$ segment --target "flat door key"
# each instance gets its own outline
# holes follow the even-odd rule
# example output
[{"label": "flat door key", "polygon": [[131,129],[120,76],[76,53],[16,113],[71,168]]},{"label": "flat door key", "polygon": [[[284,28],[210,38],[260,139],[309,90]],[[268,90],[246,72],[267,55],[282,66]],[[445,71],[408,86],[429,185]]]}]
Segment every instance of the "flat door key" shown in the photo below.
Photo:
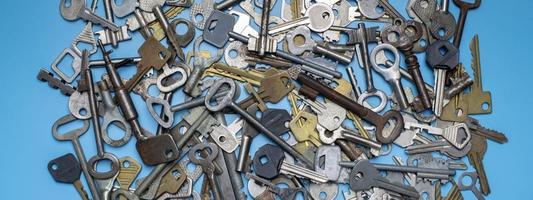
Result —
[{"label": "flat door key", "polygon": [[81,170],[80,164],[73,154],[69,153],[52,160],[48,164],[48,169],[54,180],[58,182],[65,183],[74,184],[74,186],[83,200],[89,200],[88,195],[83,186],[80,180]]},{"label": "flat door key", "polygon": [[91,22],[95,24],[99,24],[103,27],[108,28],[115,32],[121,29],[115,24],[97,15],[87,8],[85,0],[70,0],[70,5],[66,5],[69,0],[61,0],[60,6],[60,10],[63,17],[67,20],[72,21],[76,20],[80,18]]},{"label": "flat door key", "polygon": [[433,107],[435,115],[438,117],[442,114],[442,111],[444,103],[444,93],[446,80],[447,76],[446,77],[447,71],[453,71],[459,63],[459,53],[458,49],[454,46],[447,40],[440,40],[435,42],[428,47],[427,50],[426,62],[434,68],[435,78],[434,93],[435,91],[435,98]]},{"label": "flat door key", "polygon": [[460,123],[447,127],[443,129],[422,124],[410,122],[405,122],[405,128],[408,129],[418,128],[426,130],[431,134],[442,136],[444,138],[448,141],[454,146],[459,149],[463,149],[470,142],[471,138],[471,134],[468,127],[464,123]]}]

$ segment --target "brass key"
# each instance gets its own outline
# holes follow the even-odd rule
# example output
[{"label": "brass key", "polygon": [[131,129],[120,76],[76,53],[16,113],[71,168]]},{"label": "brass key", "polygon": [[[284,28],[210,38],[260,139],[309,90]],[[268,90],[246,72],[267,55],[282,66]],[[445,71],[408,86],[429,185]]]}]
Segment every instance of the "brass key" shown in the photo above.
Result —
[{"label": "brass key", "polygon": [[[132,183],[133,183],[140,172],[142,167],[134,158],[127,156],[119,159],[120,166],[119,173],[117,177],[117,182],[119,183],[119,187],[120,189],[129,190]],[[126,200],[126,198],[122,196],[118,196],[120,200]]]},{"label": "brass key", "polygon": [[[469,111],[469,106],[466,95],[465,95],[463,91],[451,99],[450,100],[450,101],[447,105],[443,107],[441,115],[439,119],[447,121],[465,122],[467,119]],[[455,75],[459,75],[459,74],[464,72],[465,70],[463,65],[459,64],[456,71]]]},{"label": "brass key", "polygon": [[318,120],[317,116],[306,111],[299,110],[296,105],[296,98],[293,93],[289,93],[288,96],[291,105],[292,111],[294,116],[292,120],[290,121],[289,126],[295,138],[299,142],[303,142],[307,141],[310,142],[317,147],[322,144],[318,137],[318,133],[316,129],[317,123],[318,125]]},{"label": "brass key", "polygon": [[172,168],[162,177],[159,187],[156,193],[156,197],[159,197],[165,193],[168,193],[173,194],[178,192],[178,191],[185,182],[187,178],[186,173],[185,173],[183,168],[176,162]]},{"label": "brass key", "polygon": [[490,194],[490,189],[487,177],[485,171],[483,163],[483,159],[487,149],[487,139],[478,135],[474,134],[472,134],[472,140],[471,138],[472,147],[468,154],[469,161],[471,165],[475,168],[479,178],[480,185],[480,189],[483,194],[486,195]]},{"label": "brass key", "polygon": [[[266,77],[261,81],[261,85],[258,92],[259,96],[266,102],[277,103],[282,99],[296,87],[292,82],[290,76],[285,72],[281,72],[271,76]],[[246,108],[257,102],[254,97],[250,97],[238,103],[241,108]]]},{"label": "brass key", "polygon": [[479,43],[478,35],[475,35],[470,44],[470,48],[472,56],[472,61],[471,66],[473,70],[474,74],[474,82],[469,93],[465,95],[466,99],[468,102],[468,114],[487,114],[492,112],[492,108],[491,93],[487,91],[483,91],[482,84],[482,79],[480,62]]},{"label": "brass key", "polygon": [[462,200],[464,199],[462,195],[460,190],[459,190],[458,186],[452,178],[450,181],[451,185],[452,183],[452,187],[449,191],[444,199],[445,200]]},{"label": "brass key", "polygon": [[143,44],[139,49],[138,52],[141,57],[141,61],[137,65],[137,71],[135,75],[125,84],[126,91],[132,91],[135,86],[140,82],[144,75],[150,71],[153,68],[159,71],[171,57],[171,51],[169,50],[159,43],[159,41],[153,37],[149,37]]}]

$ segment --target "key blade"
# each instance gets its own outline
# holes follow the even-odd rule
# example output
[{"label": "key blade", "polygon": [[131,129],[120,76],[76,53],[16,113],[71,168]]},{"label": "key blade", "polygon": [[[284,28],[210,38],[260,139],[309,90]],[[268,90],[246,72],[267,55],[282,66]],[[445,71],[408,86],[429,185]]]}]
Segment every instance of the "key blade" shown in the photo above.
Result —
[{"label": "key blade", "polygon": [[85,190],[80,180],[77,180],[74,182],[74,186],[77,191],[82,199],[83,200],[89,200],[89,198],[88,194]]},{"label": "key blade", "polygon": [[489,195],[490,193],[490,188],[486,174],[483,163],[483,157],[481,154],[477,153],[473,152],[475,153],[469,153],[468,156],[470,163],[475,169],[478,174],[480,185],[481,192],[485,195]]},{"label": "key blade", "polygon": [[91,22],[95,24],[98,24],[105,28],[107,28],[115,32],[118,31],[120,31],[120,27],[119,27],[114,23],[107,20],[95,14],[88,9],[87,8],[83,8],[79,13],[78,16],[83,19]]}]

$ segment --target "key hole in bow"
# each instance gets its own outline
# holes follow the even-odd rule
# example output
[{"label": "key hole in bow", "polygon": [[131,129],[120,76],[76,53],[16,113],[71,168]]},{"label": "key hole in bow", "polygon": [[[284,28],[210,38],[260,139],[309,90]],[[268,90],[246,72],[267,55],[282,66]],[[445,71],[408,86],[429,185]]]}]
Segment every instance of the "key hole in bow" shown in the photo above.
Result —
[{"label": "key hole in bow", "polygon": [[115,5],[119,6],[123,5],[124,0],[114,0],[115,4]]}]

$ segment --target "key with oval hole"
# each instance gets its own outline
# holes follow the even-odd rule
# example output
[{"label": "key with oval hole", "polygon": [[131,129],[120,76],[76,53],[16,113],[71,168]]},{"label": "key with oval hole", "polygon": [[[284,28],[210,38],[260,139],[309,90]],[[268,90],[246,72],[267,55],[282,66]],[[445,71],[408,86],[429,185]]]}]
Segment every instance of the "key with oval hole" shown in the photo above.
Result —
[{"label": "key with oval hole", "polygon": [[492,112],[492,108],[491,93],[488,91],[483,91],[482,82],[482,78],[480,60],[479,43],[479,39],[477,34],[472,40],[470,44],[470,49],[472,56],[472,60],[471,67],[473,71],[474,75],[474,83],[471,88],[470,93],[465,93],[465,98],[468,103],[468,114],[487,114]]},{"label": "key with oval hole", "polygon": [[[298,55],[302,55],[306,51],[311,51],[315,53],[323,55],[345,64],[351,63],[352,57],[350,57],[332,50],[324,46],[319,44],[311,38],[311,32],[309,28],[305,26],[299,26],[294,29],[290,31],[286,34],[285,39],[287,41],[288,51],[293,54]],[[302,39],[302,41],[297,41],[298,39]]]},{"label": "key with oval hole", "polygon": [[[393,46],[389,44],[380,44],[374,48],[370,56],[370,60],[372,65],[374,69],[384,77],[386,81],[390,84],[394,91],[394,95],[396,95],[396,99],[401,109],[406,109],[409,107],[407,98],[405,94],[401,80],[401,75],[399,67],[400,62],[400,58],[398,50]],[[380,54],[384,55],[386,51],[392,52],[394,56],[394,64],[390,67],[385,64],[378,64],[376,60],[377,60],[377,55]]]},{"label": "key with oval hole", "polygon": [[[85,82],[89,89],[88,95],[90,111],[92,118],[93,129],[95,137],[97,151],[97,155],[94,156],[89,159],[88,163],[89,167],[90,165],[89,172],[95,179],[106,179],[110,178],[114,176],[118,173],[119,167],[119,163],[118,158],[114,155],[105,151],[104,146],[102,142],[102,130],[100,124],[97,105],[98,103],[96,98],[92,72],[88,65],[89,56],[89,52],[85,49],[82,54],[82,76],[81,80]],[[106,160],[110,162],[111,167],[109,171],[103,172],[99,172],[96,168],[98,163]]]},{"label": "key with oval hole", "polygon": [[68,0],[61,0],[60,6],[60,10],[63,17],[67,20],[72,21],[76,20],[80,18],[91,22],[95,24],[99,24],[103,27],[108,28],[113,31],[120,31],[120,28],[115,24],[97,15],[86,7],[86,3],[85,0],[70,0],[70,4],[67,4]]},{"label": "key with oval hole", "polygon": [[[140,172],[142,168],[142,167],[134,158],[127,156],[119,159],[120,165],[119,173],[116,179],[119,185],[119,189],[126,190],[124,191],[129,191],[131,186]],[[126,200],[125,198],[121,196],[119,200]]]},{"label": "key with oval hole", "polygon": [[88,195],[83,186],[80,180],[81,170],[80,164],[73,154],[69,153],[52,160],[48,164],[48,170],[54,179],[55,181],[63,183],[73,184],[80,196],[84,200],[89,200]]},{"label": "key with oval hole", "polygon": [[185,182],[187,178],[186,174],[179,164],[179,163],[176,162],[172,168],[162,177],[161,181],[156,193],[155,197],[159,197],[165,193],[177,193],[182,186]]},{"label": "key with oval hole", "polygon": [[333,24],[334,20],[334,15],[333,11],[329,5],[322,3],[315,3],[308,8],[304,17],[300,18],[271,27],[268,32],[269,35],[275,35],[289,30],[295,27],[302,25],[306,25],[315,32],[323,32],[330,28]]},{"label": "key with oval hole", "polygon": [[75,152],[77,157],[80,162],[80,165],[86,181],[90,190],[92,196],[94,200],[100,199],[99,194],[93,179],[88,170],[87,162],[80,142],[79,137],[85,133],[86,133],[89,128],[89,122],[86,120],[82,120],[83,126],[79,128],[69,131],[65,133],[59,133],[59,127],[68,124],[77,120],[79,120],[69,113],[68,115],[64,116],[56,121],[52,127],[52,133],[55,139],[59,141],[71,141],[74,147]]},{"label": "key with oval hole", "polygon": [[426,61],[430,66],[434,68],[435,80],[434,90],[435,94],[435,98],[433,106],[434,113],[437,117],[441,115],[444,104],[444,97],[445,85],[448,71],[453,71],[459,63],[459,50],[448,41],[444,40],[440,40],[435,42],[428,47],[426,51]]},{"label": "key with oval hole", "polygon": [[[120,112],[119,107],[115,103],[111,94],[110,89],[105,81],[97,82],[98,88],[99,86],[100,95],[102,99],[102,106],[100,110],[103,110],[103,122],[101,128],[102,138],[106,144],[116,147],[125,145],[129,141],[131,137],[132,131],[131,127],[124,118]],[[124,136],[119,139],[115,139],[109,136],[109,128],[112,123],[120,127],[124,130]]]},{"label": "key with oval hole", "polygon": [[470,143],[471,138],[471,134],[469,129],[465,123],[461,123],[443,128],[434,127],[423,124],[409,122],[405,122],[405,128],[408,129],[418,128],[420,129],[427,130],[430,134],[442,136],[444,138],[451,144],[459,149],[463,149],[466,145]]},{"label": "key with oval hole", "polygon": [[455,4],[459,7],[460,11],[459,18],[454,38],[453,43],[457,48],[459,48],[461,41],[464,28],[464,26],[466,22],[467,15],[469,11],[475,9],[479,7],[481,3],[481,0],[476,0],[472,3],[460,0],[453,0]]},{"label": "key with oval hole", "polygon": [[489,195],[490,193],[490,188],[489,184],[484,167],[483,163],[483,159],[487,149],[487,139],[482,137],[475,134],[473,134],[472,137],[471,144],[472,142],[472,147],[468,154],[468,158],[470,163],[475,169],[478,175],[479,175],[480,187],[481,192],[485,195]]},{"label": "key with oval hole", "polygon": [[[211,143],[200,143],[191,148],[188,154],[189,159],[194,163],[202,166],[202,169],[205,173],[211,187],[211,190],[213,194],[214,199],[218,200],[222,200],[221,194],[216,181],[215,172],[215,168],[213,164],[214,160],[218,154],[218,148],[215,144]],[[198,157],[197,154],[204,149],[209,149],[206,157]]]},{"label": "key with oval hole", "polygon": [[308,179],[316,183],[325,183],[328,181],[328,177],[323,174],[291,163],[287,160],[283,150],[279,147],[270,144],[266,144],[257,150],[254,156],[253,160],[253,164],[255,171],[257,175],[263,178],[269,179],[273,179],[281,174],[295,176]]},{"label": "key with oval hole", "polygon": [[[475,172],[463,172],[460,176],[458,180],[458,186],[459,190],[464,191],[468,190],[472,191],[475,196],[478,200],[484,200],[485,198],[481,191],[477,188],[477,183],[479,179],[478,178],[478,174]],[[470,178],[470,184],[467,184],[466,180],[466,176]]]},{"label": "key with oval hole", "polygon": [[372,149],[381,149],[381,144],[377,142],[363,137],[359,135],[357,131],[349,130],[341,126],[337,129],[333,131],[320,131],[319,129],[319,136],[322,142],[326,144],[333,144],[336,140],[340,139],[349,141],[358,144],[368,147]]},{"label": "key with oval hole", "polygon": [[301,99],[304,104],[311,106],[312,110],[317,114],[318,122],[319,124],[328,130],[331,131],[335,130],[341,126],[346,117],[346,110],[333,102],[329,101],[323,102],[313,101],[301,95],[297,92],[293,90],[292,93],[293,94],[300,99]]},{"label": "key with oval hole", "polygon": [[412,198],[419,198],[420,196],[416,189],[410,186],[400,185],[395,184],[391,183],[386,179],[379,175],[378,169],[377,169],[367,160],[360,160],[355,163],[350,174],[349,184],[351,190],[356,191],[368,190],[374,187],[382,188],[394,192],[396,192],[404,196]]},{"label": "key with oval hole", "polygon": [[[282,139],[276,135],[258,121],[256,117],[252,115],[247,112],[234,102],[235,90],[236,86],[234,81],[227,78],[223,78],[218,80],[212,85],[207,94],[205,102],[207,109],[212,112],[216,112],[221,110],[227,107],[230,108],[236,112],[249,123],[255,128],[259,131],[264,134],[274,142],[279,145],[287,152],[303,163],[308,167],[312,167],[313,166],[309,160],[308,160],[301,154],[296,151]],[[223,85],[229,85],[229,91],[227,95],[220,101],[214,102],[213,96],[220,90]]]},{"label": "key with oval hole", "polygon": [[292,68],[288,70],[292,78],[297,80],[304,85],[314,89],[326,98],[340,106],[352,112],[376,127],[376,137],[379,142],[386,144],[392,143],[398,136],[401,132],[404,126],[403,118],[399,112],[394,110],[388,111],[382,116],[365,107],[340,93],[324,85],[310,77],[304,74],[302,74],[298,68]]},{"label": "key with oval hole", "polygon": [[[109,77],[115,90],[116,98],[123,114],[126,119],[130,124],[137,139],[136,148],[143,162],[148,165],[155,165],[171,161],[177,159],[180,153],[175,142],[171,136],[167,134],[163,134],[149,137],[144,133],[138,120],[138,114],[128,90],[124,86],[120,77],[109,56],[110,52],[107,52],[101,42],[99,42],[99,46],[103,54],[106,65],[106,70]],[[150,66],[159,65],[160,55],[151,55],[147,58]],[[153,64],[153,59],[157,59],[158,64]],[[158,41],[151,41],[156,43],[160,45]],[[152,67],[144,67],[144,69],[149,69]],[[141,66],[149,66],[145,64],[141,64]],[[146,54],[143,51],[141,55]],[[153,58],[152,56],[156,56],[158,58]],[[159,54],[157,50],[155,54]],[[161,65],[165,63],[164,61]]]}]

